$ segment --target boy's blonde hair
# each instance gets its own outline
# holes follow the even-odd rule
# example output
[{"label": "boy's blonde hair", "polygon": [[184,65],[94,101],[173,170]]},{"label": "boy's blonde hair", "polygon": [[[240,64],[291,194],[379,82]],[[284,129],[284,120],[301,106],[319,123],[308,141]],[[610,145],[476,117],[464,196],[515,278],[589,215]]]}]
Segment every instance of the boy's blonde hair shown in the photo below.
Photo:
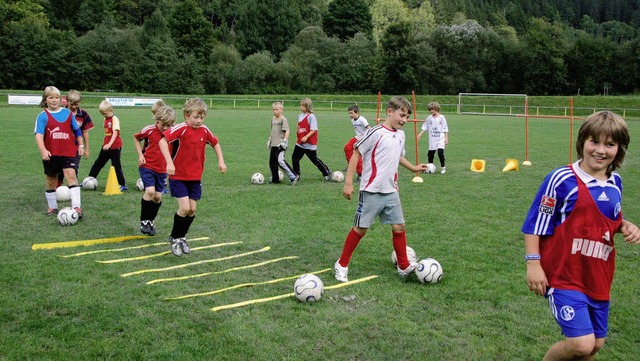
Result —
[{"label": "boy's blonde hair", "polygon": [[104,113],[109,111],[113,111],[113,106],[109,101],[105,100],[102,100],[98,108],[100,112],[104,114]]},{"label": "boy's blonde hair", "polygon": [[307,112],[311,113],[313,112],[312,107],[312,100],[309,98],[304,98],[300,101],[300,105],[304,106],[306,108]]},{"label": "boy's blonde hair", "polygon": [[624,119],[619,115],[610,111],[601,111],[591,115],[586,118],[579,131],[576,143],[576,150],[579,159],[583,159],[584,144],[590,137],[595,140],[599,140],[602,135],[609,137],[618,144],[618,151],[614,158],[613,162],[607,167],[607,174],[610,176],[612,172],[621,166],[625,157],[630,139],[628,128]]},{"label": "boy's blonde hair", "polygon": [[428,105],[428,109],[431,110],[433,109],[434,110],[439,113],[441,109],[440,104],[437,102],[430,102]]},{"label": "boy's blonde hair", "polygon": [[160,124],[164,127],[171,127],[175,123],[176,119],[176,114],[173,108],[165,105],[166,106],[161,106],[156,109],[154,113],[154,119]]},{"label": "boy's blonde hair", "polygon": [[191,114],[196,113],[206,116],[208,109],[206,103],[202,99],[198,98],[191,98],[186,101],[183,109],[183,113],[186,118]]},{"label": "boy's blonde hair", "polygon": [[166,105],[164,101],[161,99],[159,100],[158,100],[152,105],[151,110],[152,113],[155,114],[157,110],[161,107],[165,106]]},{"label": "boy's blonde hair", "polygon": [[282,102],[278,101],[277,101],[273,103],[272,104],[272,108],[275,107],[279,107],[277,108],[283,109],[283,105]]},{"label": "boy's blonde hair", "polygon": [[66,96],[67,102],[67,104],[72,103],[78,103],[82,100],[80,92],[76,91],[78,90],[71,90],[70,89]]},{"label": "boy's blonde hair", "polygon": [[406,98],[399,96],[393,96],[389,101],[387,105],[387,109],[398,110],[400,110],[407,113],[407,115],[413,114],[412,113],[412,108],[410,103]]},{"label": "boy's blonde hair", "polygon": [[39,107],[43,108],[47,107],[46,101],[47,97],[51,96],[52,95],[56,95],[61,98],[61,94],[58,88],[54,86],[46,86],[44,90],[41,102],[39,103]]}]

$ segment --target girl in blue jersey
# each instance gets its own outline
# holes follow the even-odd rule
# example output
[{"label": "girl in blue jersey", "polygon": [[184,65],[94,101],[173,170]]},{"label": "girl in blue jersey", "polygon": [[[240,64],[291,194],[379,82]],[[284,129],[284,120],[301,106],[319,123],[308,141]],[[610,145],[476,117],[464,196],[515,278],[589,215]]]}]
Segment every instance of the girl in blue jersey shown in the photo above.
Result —
[{"label": "girl in blue jersey", "polygon": [[617,114],[603,110],[588,117],[580,128],[576,148],[579,159],[573,164],[556,169],[547,176],[540,187],[522,227],[525,239],[528,288],[536,294],[547,297],[553,314],[566,339],[554,344],[547,352],[543,360],[590,360],[604,344],[607,335],[610,292],[615,266],[614,233],[622,233],[625,242],[640,244],[640,231],[636,225],[622,218],[622,181],[620,175],[614,171],[622,165],[629,142],[629,133],[625,121]]}]

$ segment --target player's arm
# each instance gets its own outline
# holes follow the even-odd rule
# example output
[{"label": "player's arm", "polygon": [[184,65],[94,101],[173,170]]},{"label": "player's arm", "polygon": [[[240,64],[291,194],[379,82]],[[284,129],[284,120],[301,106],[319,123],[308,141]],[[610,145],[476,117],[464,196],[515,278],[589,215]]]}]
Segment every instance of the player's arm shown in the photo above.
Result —
[{"label": "player's arm", "polygon": [[[549,284],[544,271],[539,260],[526,260],[527,272],[527,284],[529,289],[537,295],[544,296],[547,288]],[[539,248],[540,236],[531,234],[525,234],[525,255],[539,255]]]},{"label": "player's arm", "polygon": [[110,148],[116,140],[119,134],[119,130],[113,129],[111,138],[110,138],[109,142],[105,145],[103,147],[104,150],[109,150]]},{"label": "player's arm", "polygon": [[623,219],[621,224],[620,231],[622,234],[626,243],[635,244],[640,244],[640,229],[634,224],[627,220]]},{"label": "player's arm", "polygon": [[399,160],[400,165],[413,172],[417,172],[426,170],[427,168],[427,164],[422,163],[415,166],[404,157],[400,157],[400,162]]},{"label": "player's arm", "polygon": [[44,160],[49,160],[51,155],[51,154],[48,149],[46,149],[44,142],[44,134],[40,133],[36,133],[35,136],[37,146],[41,154],[41,158]]},{"label": "player's arm", "polygon": [[84,143],[85,149],[84,147],[84,152],[80,154],[85,158],[83,159],[88,159],[89,157],[89,134],[88,130],[83,130],[82,133],[82,135]]},{"label": "player's arm", "polygon": [[144,165],[146,164],[146,160],[142,151],[141,139],[140,141],[134,134],[134,146],[138,155],[138,164],[140,165]]},{"label": "player's arm", "polygon": [[354,188],[353,187],[353,180],[356,170],[358,162],[362,155],[356,147],[350,159],[345,178],[345,183],[343,187],[343,195],[346,199],[351,200]]},{"label": "player's arm", "polygon": [[306,143],[309,138],[318,131],[316,130],[310,130],[308,134],[301,139],[301,140],[302,143]]},{"label": "player's arm", "polygon": [[166,170],[167,174],[171,175],[175,174],[175,166],[171,157],[167,140],[163,137],[159,142],[159,147],[161,152],[165,159],[167,166]]},{"label": "player's arm", "polygon": [[227,169],[222,152],[221,147],[219,143],[214,146],[213,147],[215,153],[218,159],[218,167],[221,173],[226,173]]}]

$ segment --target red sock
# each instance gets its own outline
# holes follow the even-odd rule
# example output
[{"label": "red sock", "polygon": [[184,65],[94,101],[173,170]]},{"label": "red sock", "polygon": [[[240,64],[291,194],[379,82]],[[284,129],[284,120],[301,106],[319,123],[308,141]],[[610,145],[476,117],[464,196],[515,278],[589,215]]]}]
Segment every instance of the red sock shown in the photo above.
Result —
[{"label": "red sock", "polygon": [[360,241],[363,236],[359,234],[352,228],[346,238],[342,253],[338,262],[342,267],[347,267],[350,261],[351,256],[357,247]]},{"label": "red sock", "polygon": [[406,248],[406,231],[400,232],[392,232],[393,247],[396,253],[397,262],[400,269],[406,269],[410,264],[407,257]]}]

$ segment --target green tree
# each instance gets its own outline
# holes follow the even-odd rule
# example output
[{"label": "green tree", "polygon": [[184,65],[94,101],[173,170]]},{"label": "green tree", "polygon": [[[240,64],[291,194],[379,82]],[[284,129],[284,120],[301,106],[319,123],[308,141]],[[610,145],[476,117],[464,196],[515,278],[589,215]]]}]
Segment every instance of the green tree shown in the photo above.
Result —
[{"label": "green tree", "polygon": [[524,35],[522,40],[525,46],[525,60],[527,64],[524,75],[525,83],[525,93],[533,95],[558,95],[566,93],[566,85],[567,67],[565,63],[565,40],[562,29],[559,25],[554,25],[540,18],[531,18],[528,30]]},{"label": "green tree", "polygon": [[183,81],[175,70],[180,66],[179,59],[177,53],[177,48],[171,36],[169,28],[161,10],[156,10],[145,23],[141,31],[139,39],[143,51],[142,64],[139,64],[143,70],[139,73],[140,83],[142,86],[141,91],[153,93],[171,93],[180,86]]},{"label": "green tree", "polygon": [[304,29],[296,36],[292,45],[284,52],[280,61],[282,67],[287,70],[291,77],[291,89],[296,92],[305,93],[317,92],[316,87],[319,67],[321,66],[322,58],[319,45],[328,40],[327,36],[320,27],[315,26],[311,26]]},{"label": "green tree", "polygon": [[400,0],[374,0],[371,10],[373,27],[373,37],[376,44],[380,47],[382,34],[385,32],[387,27],[392,24],[402,22],[410,22],[411,20],[407,6]]},{"label": "green tree", "polygon": [[329,3],[328,10],[323,19],[323,28],[328,37],[336,37],[343,40],[353,37],[356,33],[360,32],[371,36],[373,30],[371,14],[367,5],[363,0],[334,0]]},{"label": "green tree", "polygon": [[381,39],[380,55],[383,65],[384,73],[381,80],[382,90],[386,93],[405,94],[409,93],[418,86],[420,80],[416,71],[418,65],[417,61],[418,57],[415,38],[412,32],[412,24],[405,21],[392,24],[388,26]]},{"label": "green tree", "polygon": [[242,61],[241,56],[235,47],[221,43],[214,46],[210,53],[209,60],[209,64],[206,72],[205,85],[207,93],[215,94],[240,93],[241,89],[236,80],[234,70]]},{"label": "green tree", "polygon": [[173,38],[178,48],[178,53],[181,55],[192,53],[199,59],[206,59],[209,50],[215,43],[214,32],[211,23],[204,17],[202,9],[198,6],[194,0],[187,0],[177,5],[169,18],[168,24]]}]

